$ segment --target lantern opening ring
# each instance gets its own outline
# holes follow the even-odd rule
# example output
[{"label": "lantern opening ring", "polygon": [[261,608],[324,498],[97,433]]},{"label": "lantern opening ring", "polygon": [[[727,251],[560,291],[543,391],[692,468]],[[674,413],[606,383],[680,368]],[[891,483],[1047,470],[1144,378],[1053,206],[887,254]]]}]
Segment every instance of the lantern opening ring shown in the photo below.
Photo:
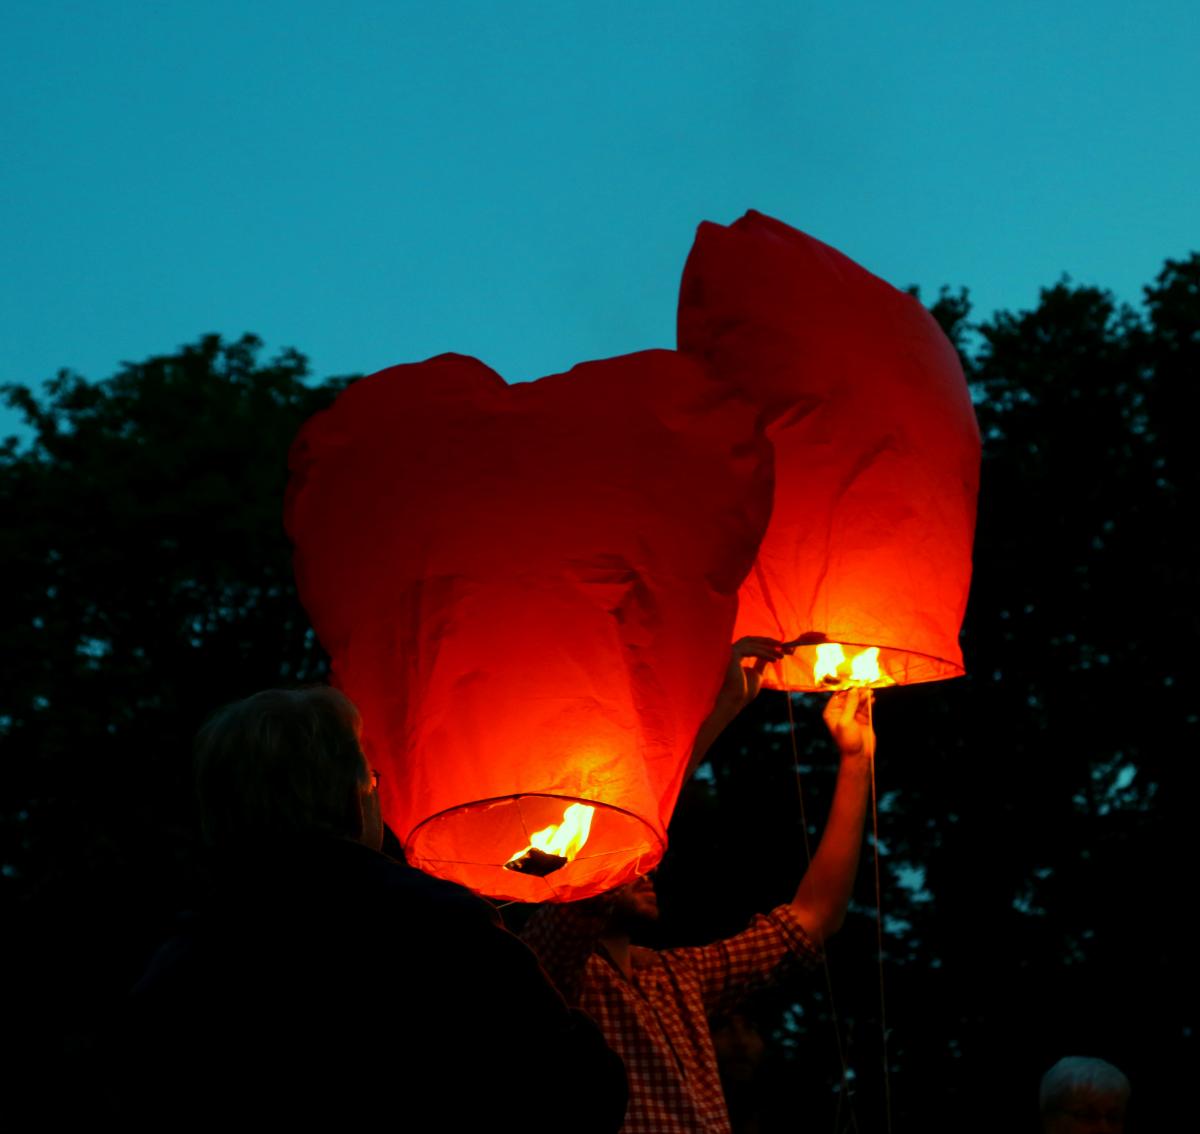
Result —
[{"label": "lantern opening ring", "polygon": [[529,798],[541,798],[570,803],[578,803],[627,816],[643,826],[654,836],[661,854],[666,850],[666,842],[645,819],[634,812],[605,801],[553,792],[526,791],[499,796],[467,801],[447,808],[424,819],[411,830],[401,844],[407,846],[421,829],[441,818],[469,808],[482,807]]}]

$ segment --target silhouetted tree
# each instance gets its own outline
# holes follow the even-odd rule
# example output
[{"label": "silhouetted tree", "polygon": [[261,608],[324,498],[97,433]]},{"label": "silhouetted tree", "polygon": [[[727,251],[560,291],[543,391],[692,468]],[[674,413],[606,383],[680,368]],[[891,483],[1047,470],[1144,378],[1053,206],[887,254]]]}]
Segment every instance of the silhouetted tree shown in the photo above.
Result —
[{"label": "silhouetted tree", "polygon": [[196,879],[190,787],[190,738],[203,718],[220,704],[268,685],[320,678],[324,662],[295,598],[280,512],[288,445],[301,421],[330,400],[342,381],[309,386],[304,356],[289,350],[263,365],[253,335],[229,343],[210,335],[176,354],[125,365],[117,376],[95,384],[63,371],[38,395],[19,385],[5,391],[35,431],[30,446],[9,445],[0,456],[0,496],[7,521],[3,529],[5,651],[0,686],[3,775],[0,782],[4,916],[19,958],[5,974],[30,1011],[9,1015],[8,1037],[58,1083],[62,1053],[85,1050],[92,1020],[134,980]]}]

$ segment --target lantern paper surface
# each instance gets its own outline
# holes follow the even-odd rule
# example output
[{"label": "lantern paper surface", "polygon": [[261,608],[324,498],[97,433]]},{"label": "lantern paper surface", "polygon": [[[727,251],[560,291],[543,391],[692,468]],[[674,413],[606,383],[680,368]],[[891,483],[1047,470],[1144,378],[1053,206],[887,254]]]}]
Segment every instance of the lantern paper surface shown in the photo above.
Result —
[{"label": "lantern paper surface", "polygon": [[[770,446],[756,426],[756,410],[693,361],[666,350],[579,365],[568,373],[510,386],[480,362],[454,354],[379,372],[348,387],[330,409],[308,421],[293,446],[287,514],[301,598],[333,663],[334,682],[360,707],[368,759],[380,770],[384,814],[412,864],[492,896],[528,901],[573,900],[602,892],[653,866],[665,847],[666,829],[698,726],[711,708],[727,662],[739,586],[750,568],[767,522],[772,494]],[[504,868],[537,830],[562,822],[565,808],[579,800],[596,808],[587,842],[572,861],[541,877]]]},{"label": "lantern paper surface", "polygon": [[768,667],[765,684],[792,689],[829,688],[813,674],[816,642],[841,643],[849,656],[865,647],[879,647],[880,684],[931,681],[964,673],[958,636],[969,587],[981,444],[971,401],[955,350],[922,305],[827,245],[769,217],[751,212],[728,227],[702,223],[684,271],[679,308],[679,346],[748,393],[772,418],[768,431],[776,450],[776,495],[771,524],[754,568],[742,589],[736,633],[809,640],[778,668]]}]

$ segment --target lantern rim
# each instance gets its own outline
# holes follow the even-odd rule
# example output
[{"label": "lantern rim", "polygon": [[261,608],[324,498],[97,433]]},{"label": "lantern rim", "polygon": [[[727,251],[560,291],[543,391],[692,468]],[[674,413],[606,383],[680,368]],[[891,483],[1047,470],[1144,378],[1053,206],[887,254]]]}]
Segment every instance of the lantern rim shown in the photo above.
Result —
[{"label": "lantern rim", "polygon": [[[436,876],[447,878],[491,898],[521,901],[569,901],[606,892],[649,870],[662,858],[668,844],[665,837],[652,820],[624,807],[598,799],[551,791],[524,791],[462,802],[444,809],[415,825],[402,842],[409,863]],[[503,817],[509,806],[528,800],[546,800],[564,808],[576,803],[596,808],[591,837],[576,856],[550,875],[539,877],[503,869],[509,855],[522,849],[518,842],[510,846],[512,832],[487,845],[504,847],[504,852],[475,858],[446,856],[435,849],[448,850],[435,821],[452,824],[474,812],[502,809],[497,817],[502,824],[513,822]],[[524,828],[525,818],[519,814],[526,841],[532,826]],[[604,814],[609,816],[607,823],[596,824]]]},{"label": "lantern rim", "polygon": [[406,846],[423,827],[442,817],[464,809],[484,806],[527,798],[543,798],[561,800],[567,803],[580,803],[626,815],[647,826],[658,840],[664,851],[666,846],[665,841],[645,818],[626,808],[601,800],[553,791],[521,791],[498,796],[476,799],[462,802],[443,809],[424,818],[409,831],[402,844]]},{"label": "lantern rim", "polygon": [[[778,666],[786,673],[790,663],[800,665],[797,656],[801,650],[814,650],[817,645],[833,643],[862,650],[876,648],[880,651],[881,667],[884,657],[918,659],[928,664],[917,668],[915,676],[905,670],[903,677],[898,679],[889,672],[890,679],[871,684],[876,688],[930,683],[964,677],[967,671],[962,661],[957,661],[938,655],[900,646],[887,645],[877,642],[862,642],[830,636],[818,631],[810,631],[791,640],[798,643],[794,653],[786,656]],[[807,681],[792,681],[776,678],[770,666],[766,668],[763,683],[765,688],[793,692],[832,692],[830,686]]]}]

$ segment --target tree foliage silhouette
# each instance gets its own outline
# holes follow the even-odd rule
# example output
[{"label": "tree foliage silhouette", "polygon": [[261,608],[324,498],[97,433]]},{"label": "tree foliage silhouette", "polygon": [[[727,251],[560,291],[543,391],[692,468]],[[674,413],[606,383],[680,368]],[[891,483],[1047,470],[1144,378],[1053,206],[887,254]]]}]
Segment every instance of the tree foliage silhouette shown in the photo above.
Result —
[{"label": "tree foliage silhouette", "polygon": [[300,422],[330,400],[343,381],[308,386],[306,359],[290,350],[263,365],[254,336],[227,343],[211,335],[175,354],[126,365],[115,377],[93,384],[64,371],[38,395],[19,385],[5,391],[34,429],[33,443],[23,449],[10,440],[0,458],[0,496],[4,510],[4,624],[7,628],[0,696],[3,772],[0,789],[4,907],[17,956],[8,973],[16,1000],[27,999],[26,1032],[10,1029],[9,1038],[27,1052],[42,1051],[39,1070],[65,1049],[85,1048],[92,1024],[136,977],[178,905],[198,885],[190,790],[190,736],[214,707],[265,686],[319,678],[324,664],[295,598],[280,511],[288,445]]}]

